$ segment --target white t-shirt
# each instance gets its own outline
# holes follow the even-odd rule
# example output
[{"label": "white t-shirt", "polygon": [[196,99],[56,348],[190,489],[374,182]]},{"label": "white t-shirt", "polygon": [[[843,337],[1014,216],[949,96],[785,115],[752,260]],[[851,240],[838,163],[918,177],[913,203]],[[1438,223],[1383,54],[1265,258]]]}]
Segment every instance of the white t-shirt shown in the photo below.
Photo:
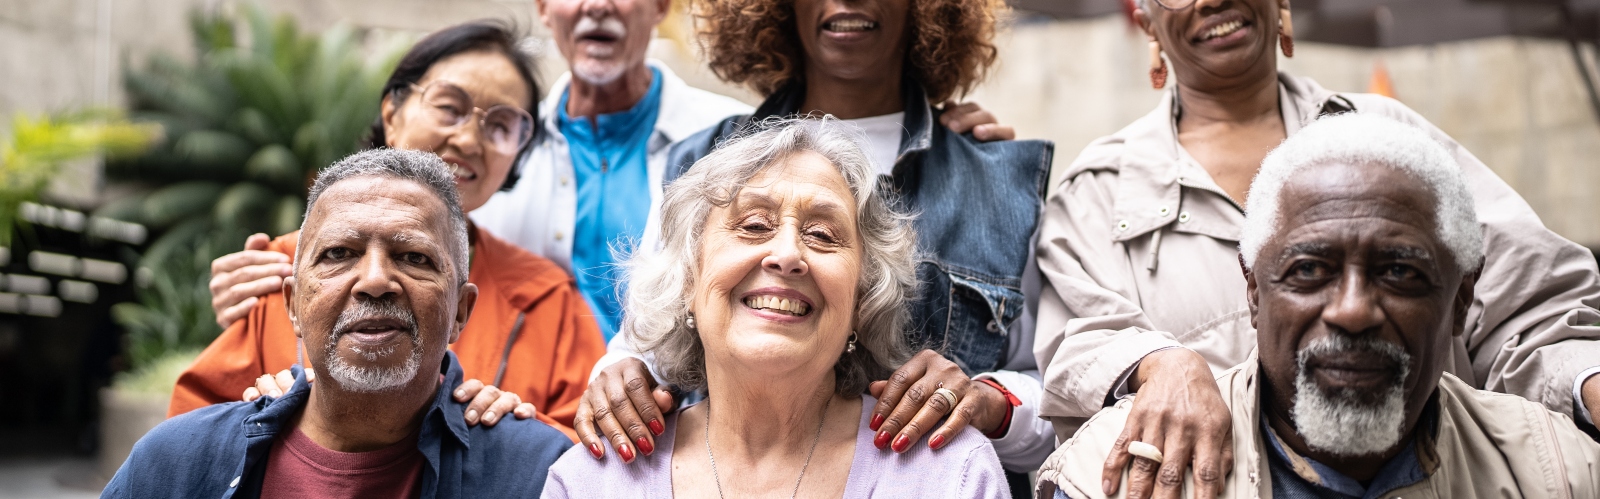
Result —
[{"label": "white t-shirt", "polygon": [[868,139],[864,145],[865,151],[876,173],[880,175],[891,175],[896,160],[904,128],[903,123],[905,114],[903,111],[885,115],[841,121],[860,127]]}]

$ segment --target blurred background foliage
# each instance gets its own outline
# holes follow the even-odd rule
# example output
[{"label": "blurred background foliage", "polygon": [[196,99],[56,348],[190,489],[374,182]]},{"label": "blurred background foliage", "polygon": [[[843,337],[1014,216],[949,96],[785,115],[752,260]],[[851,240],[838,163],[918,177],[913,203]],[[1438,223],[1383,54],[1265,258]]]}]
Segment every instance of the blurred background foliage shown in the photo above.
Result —
[{"label": "blurred background foliage", "polygon": [[0,247],[11,247],[11,238],[20,220],[19,208],[23,202],[36,201],[63,163],[100,154],[110,157],[124,156],[145,150],[160,134],[160,127],[148,124],[137,125],[128,123],[119,113],[107,110],[84,110],[67,112],[46,116],[17,115],[12,118],[10,136],[0,140]]},{"label": "blurred background foliage", "polygon": [[355,31],[340,26],[319,34],[302,32],[288,16],[272,17],[254,5],[242,4],[237,12],[191,12],[189,25],[196,49],[192,61],[157,53],[142,65],[128,64],[124,79],[133,120],[160,125],[166,138],[138,158],[107,162],[106,175],[111,182],[134,189],[136,194],[104,205],[95,214],[145,224],[157,235],[140,259],[136,273],[139,301],[116,305],[112,315],[128,332],[129,364],[135,369],[151,365],[168,352],[187,352],[206,346],[220,331],[211,312],[208,286],[210,260],[241,249],[246,235],[257,232],[279,235],[296,230],[302,218],[306,188],[319,169],[357,150],[379,110],[380,88],[410,40],[394,39],[364,47]]}]

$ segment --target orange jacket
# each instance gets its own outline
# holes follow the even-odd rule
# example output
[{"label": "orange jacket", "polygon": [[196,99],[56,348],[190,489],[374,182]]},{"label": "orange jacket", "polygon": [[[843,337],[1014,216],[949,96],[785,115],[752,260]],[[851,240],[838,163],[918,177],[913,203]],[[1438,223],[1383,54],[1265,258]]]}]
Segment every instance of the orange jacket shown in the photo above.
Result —
[{"label": "orange jacket", "polygon": [[[534,255],[474,226],[469,281],[477,284],[480,292],[474,309],[457,342],[451,346],[465,371],[465,379],[477,379],[515,393],[538,408],[538,418],[575,438],[571,425],[591,368],[605,352],[605,344],[594,319],[571,277],[551,261]],[[261,298],[244,319],[235,322],[213,341],[180,377],[169,405],[168,418],[210,404],[238,400],[260,375],[275,373],[297,363],[297,341],[281,291]],[[268,249],[293,256],[298,231],[273,240]],[[526,314],[514,338],[512,330],[520,314]],[[495,384],[495,377],[504,368],[503,380]]]}]

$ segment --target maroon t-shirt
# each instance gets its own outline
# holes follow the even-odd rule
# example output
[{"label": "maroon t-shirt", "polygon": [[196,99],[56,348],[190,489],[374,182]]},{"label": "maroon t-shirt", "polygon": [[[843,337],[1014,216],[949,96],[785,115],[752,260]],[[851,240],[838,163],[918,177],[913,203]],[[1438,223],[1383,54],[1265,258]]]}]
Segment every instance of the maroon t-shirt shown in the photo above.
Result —
[{"label": "maroon t-shirt", "polygon": [[416,435],[379,450],[355,453],[334,451],[321,447],[297,428],[276,439],[269,454],[261,495],[265,499],[320,497],[334,498],[419,498],[421,474],[425,459],[418,449]]}]

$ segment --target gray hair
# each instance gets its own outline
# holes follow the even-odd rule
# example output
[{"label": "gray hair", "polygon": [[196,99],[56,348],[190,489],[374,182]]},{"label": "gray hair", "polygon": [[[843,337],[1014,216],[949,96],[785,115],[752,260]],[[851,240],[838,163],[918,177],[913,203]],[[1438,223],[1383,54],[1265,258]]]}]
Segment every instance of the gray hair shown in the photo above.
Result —
[{"label": "gray hair", "polygon": [[[428,188],[446,207],[449,213],[450,239],[446,246],[452,259],[452,269],[458,285],[468,281],[468,239],[466,219],[453,176],[445,162],[432,152],[380,148],[357,152],[322,170],[311,187],[307,199],[306,212],[301,225],[302,230],[319,198],[328,188],[344,180],[361,177],[383,177],[412,181]],[[299,256],[301,237],[297,241],[295,257]]]},{"label": "gray hair", "polygon": [[909,215],[898,211],[878,188],[877,175],[859,144],[865,142],[861,132],[830,117],[819,119],[768,119],[719,145],[713,152],[696,162],[683,176],[666,187],[661,209],[661,245],[658,252],[639,251],[627,263],[629,280],[622,331],[642,352],[652,352],[663,381],[687,390],[699,389],[705,385],[704,347],[697,332],[685,324],[700,265],[701,232],[713,207],[728,206],[747,183],[762,171],[795,154],[809,150],[824,157],[840,170],[857,204],[856,228],[863,246],[863,259],[853,314],[860,349],[842,355],[834,367],[836,378],[835,392],[843,396],[861,393],[872,379],[883,379],[910,355],[903,330],[909,321],[908,298],[916,290],[915,239]]},{"label": "gray hair", "polygon": [[1423,130],[1382,116],[1356,113],[1346,113],[1317,120],[1286,140],[1267,156],[1251,185],[1246,210],[1246,218],[1239,244],[1245,267],[1253,269],[1257,257],[1267,240],[1280,230],[1280,193],[1285,183],[1296,173],[1309,166],[1333,163],[1384,165],[1422,179],[1436,199],[1434,214],[1437,238],[1449,249],[1457,266],[1464,272],[1476,271],[1483,257],[1483,241],[1474,206],[1474,199],[1465,182],[1460,168],[1447,149]]}]

